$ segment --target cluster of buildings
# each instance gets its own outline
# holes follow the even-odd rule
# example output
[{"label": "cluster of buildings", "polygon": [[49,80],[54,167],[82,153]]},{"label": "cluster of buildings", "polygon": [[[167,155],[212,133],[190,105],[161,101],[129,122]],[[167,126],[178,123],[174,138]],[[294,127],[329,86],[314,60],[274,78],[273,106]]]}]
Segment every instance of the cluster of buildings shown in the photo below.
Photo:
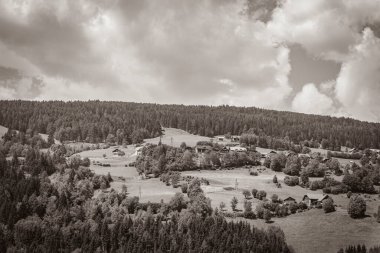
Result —
[{"label": "cluster of buildings", "polygon": [[[325,200],[332,197],[328,196],[330,195],[324,194],[313,193],[309,193],[305,195],[304,195],[301,201],[302,202],[306,204],[309,208],[315,207],[322,204],[323,200]],[[285,204],[286,204],[290,205],[292,203],[296,204],[297,203],[295,199],[292,197],[288,197],[283,200],[284,205]]]}]

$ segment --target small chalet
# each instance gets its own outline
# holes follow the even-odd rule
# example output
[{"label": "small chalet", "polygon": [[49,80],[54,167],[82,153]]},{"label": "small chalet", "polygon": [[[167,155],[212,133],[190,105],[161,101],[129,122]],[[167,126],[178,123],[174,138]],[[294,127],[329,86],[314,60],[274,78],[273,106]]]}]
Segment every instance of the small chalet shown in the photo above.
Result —
[{"label": "small chalet", "polygon": [[225,139],[225,137],[220,135],[219,136],[215,136],[215,139],[218,141],[224,141]]},{"label": "small chalet", "polygon": [[320,194],[310,193],[303,196],[302,202],[303,202],[309,207],[313,207],[319,204],[322,204],[322,201],[326,199],[330,198],[329,195]]},{"label": "small chalet", "polygon": [[353,149],[348,150],[348,153],[352,153],[351,154],[359,152],[360,151],[356,148],[351,148]]},{"label": "small chalet", "polygon": [[298,154],[298,157],[303,158],[310,158],[312,157],[308,154]]},{"label": "small chalet", "polygon": [[295,204],[296,202],[296,200],[295,199],[291,197],[288,197],[284,199],[283,202],[285,205],[290,205],[291,203]]},{"label": "small chalet", "polygon": [[240,136],[231,136],[231,141],[235,142],[239,142],[240,140]]},{"label": "small chalet", "polygon": [[204,153],[210,151],[212,151],[212,147],[204,145],[197,145],[195,148],[196,153]]},{"label": "small chalet", "polygon": [[125,152],[124,152],[119,149],[116,149],[112,151],[113,155],[116,156],[124,156],[125,154]]},{"label": "small chalet", "polygon": [[230,151],[241,152],[246,152],[247,150],[248,149],[240,146],[233,146],[235,147],[230,147]]},{"label": "small chalet", "polygon": [[277,154],[277,152],[273,150],[272,150],[268,153],[264,153],[261,155],[265,157],[263,158],[271,158],[272,155]]},{"label": "small chalet", "polygon": [[226,147],[224,147],[219,151],[225,153],[229,152],[229,149]]}]

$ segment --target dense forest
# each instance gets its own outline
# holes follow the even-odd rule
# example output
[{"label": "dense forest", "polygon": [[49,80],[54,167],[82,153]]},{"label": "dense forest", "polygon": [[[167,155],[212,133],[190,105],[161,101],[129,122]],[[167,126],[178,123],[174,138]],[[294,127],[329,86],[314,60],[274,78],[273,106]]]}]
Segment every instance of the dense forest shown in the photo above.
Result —
[{"label": "dense forest", "polygon": [[84,140],[92,142],[104,141],[108,138],[115,139],[118,143],[135,142],[147,137],[159,136],[161,130],[160,126],[177,128],[182,129],[194,134],[209,136],[229,133],[235,135],[240,135],[248,131],[259,136],[268,136],[287,139],[295,143],[306,141],[322,143],[323,141],[333,147],[340,146],[363,148],[380,148],[380,123],[363,122],[347,118],[340,118],[261,109],[252,107],[216,106],[218,107],[205,106],[165,105],[121,102],[105,102],[97,101],[79,102],[45,101],[41,102],[31,101],[0,101],[0,124],[10,128],[25,132],[29,129],[41,133],[54,134],[55,138],[61,140]]}]

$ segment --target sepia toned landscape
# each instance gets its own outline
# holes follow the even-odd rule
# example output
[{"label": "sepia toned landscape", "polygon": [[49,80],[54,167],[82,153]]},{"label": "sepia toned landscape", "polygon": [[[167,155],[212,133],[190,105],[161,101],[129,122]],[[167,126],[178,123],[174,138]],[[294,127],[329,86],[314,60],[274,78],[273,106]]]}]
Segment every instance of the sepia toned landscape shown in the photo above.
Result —
[{"label": "sepia toned landscape", "polygon": [[0,253],[252,253],[380,253],[380,0],[157,0],[0,0]]}]

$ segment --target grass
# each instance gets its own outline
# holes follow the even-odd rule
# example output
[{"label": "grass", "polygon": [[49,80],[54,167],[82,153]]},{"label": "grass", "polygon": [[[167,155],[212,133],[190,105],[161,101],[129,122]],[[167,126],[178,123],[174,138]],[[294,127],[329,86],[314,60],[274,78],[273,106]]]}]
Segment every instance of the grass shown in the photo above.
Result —
[{"label": "grass", "polygon": [[[261,220],[244,220],[260,228],[266,228],[271,225],[278,226],[283,229],[288,243],[299,253],[308,252],[322,253],[337,252],[339,248],[352,244],[365,244],[369,246],[379,244],[380,224],[376,222],[373,216],[380,203],[378,196],[372,195],[367,200],[367,218],[355,220],[350,218],[347,213],[348,200],[346,195],[331,195],[337,207],[337,212],[326,214],[320,209],[315,209],[291,215],[285,218],[273,218],[274,223],[268,224]],[[248,169],[239,168],[231,170],[186,171],[180,174],[187,176],[203,177],[209,181],[210,185],[202,187],[207,197],[211,199],[212,208],[219,207],[220,202],[225,202],[227,211],[231,211],[230,201],[234,196],[238,198],[238,204],[237,209],[243,210],[244,197],[242,193],[243,189],[251,189],[265,190],[269,199],[273,193],[283,199],[289,196],[293,197],[299,202],[305,194],[312,191],[297,186],[293,187],[288,186],[283,183],[285,173],[276,173],[267,169],[258,176],[250,176]],[[136,159],[135,147],[131,145],[126,148],[120,148],[126,153],[126,157],[114,157],[111,152],[115,147],[105,149],[85,151],[78,154],[84,157],[89,157],[91,161],[95,161],[111,164],[111,167],[102,167],[92,164],[90,168],[98,174],[107,174],[109,171],[116,180],[110,186],[116,190],[120,190],[123,184],[127,185],[130,196],[139,196],[141,202],[158,202],[162,201],[169,202],[176,192],[181,192],[181,189],[166,185],[157,178],[145,180],[140,177],[134,168],[124,166]],[[174,146],[179,146],[184,140],[188,146],[194,146],[199,140],[209,140],[209,138],[189,134],[181,130],[173,129],[166,129],[165,135],[162,139],[163,143],[171,145],[172,140]],[[283,188],[277,188],[272,181],[275,174]],[[146,140],[147,143],[158,143],[159,138]],[[256,199],[250,199],[253,203],[253,210],[260,201]],[[271,149],[257,149],[261,152],[267,152]],[[236,179],[238,183],[238,189],[234,190]],[[119,176],[125,177],[125,181],[119,180]],[[105,153],[107,158],[102,158]],[[314,192],[323,193],[319,190]]]},{"label": "grass", "polygon": [[[187,132],[183,130],[172,128],[164,128],[165,131],[163,137],[162,135],[161,142],[164,144],[171,145],[177,147],[179,147],[182,142],[185,142],[187,145],[192,147],[195,146],[198,141],[210,141],[210,139],[211,138],[202,136],[190,134]],[[147,139],[144,141],[147,143],[158,144],[160,139],[159,137],[155,137],[157,138]]]}]

